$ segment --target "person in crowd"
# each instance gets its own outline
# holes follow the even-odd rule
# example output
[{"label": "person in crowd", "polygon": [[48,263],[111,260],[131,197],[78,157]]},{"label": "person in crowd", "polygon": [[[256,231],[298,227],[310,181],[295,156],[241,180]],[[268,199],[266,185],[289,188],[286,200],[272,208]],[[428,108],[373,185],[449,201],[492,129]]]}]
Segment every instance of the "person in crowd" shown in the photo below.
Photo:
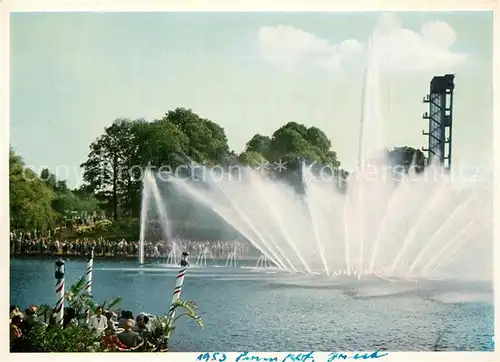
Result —
[{"label": "person in crowd", "polygon": [[136,322],[134,328],[133,326],[133,331],[137,332],[140,336],[143,341],[148,341],[150,338],[150,332],[147,326],[147,322],[149,321],[149,317],[146,321],[147,316],[146,316],[139,314],[136,318]]},{"label": "person in crowd", "polygon": [[10,316],[11,320],[14,316],[18,315],[22,317],[24,316],[17,305],[11,305],[10,308]]},{"label": "person in crowd", "polygon": [[57,322],[57,315],[56,308],[53,308],[51,311],[49,319],[48,327],[52,327],[56,326]]},{"label": "person in crowd", "polygon": [[38,308],[38,307],[34,305],[32,306],[31,306],[25,310],[24,328],[25,332],[27,332],[33,328],[38,322],[37,312]]},{"label": "person in crowd", "polygon": [[116,330],[116,326],[117,322],[116,322],[112,319],[116,316],[114,312],[113,314],[113,311],[106,311],[105,315],[107,319],[107,329],[109,329],[113,331],[114,333]]},{"label": "person in crowd", "polygon": [[24,325],[23,327],[24,322],[22,316],[20,315],[14,315],[11,320],[10,323],[10,351],[15,352],[22,349],[21,346],[23,334]]},{"label": "person in crowd", "polygon": [[124,331],[118,334],[118,339],[129,348],[134,348],[138,346],[141,342],[141,338],[139,334],[140,333],[135,332],[132,330],[133,326],[134,325],[133,320],[129,320],[125,323],[124,327]]},{"label": "person in crowd", "polygon": [[108,325],[106,316],[103,315],[103,310],[102,306],[98,306],[96,310],[96,314],[91,316],[89,319],[88,326],[99,333],[103,333],[105,329],[106,329]]},{"label": "person in crowd", "polygon": [[18,315],[15,315],[12,319],[11,317],[10,326],[10,334],[11,340],[16,338],[20,338],[23,334],[22,332],[24,320],[23,320],[22,316]]},{"label": "person in crowd", "polygon": [[112,350],[118,348],[123,349],[127,349],[126,345],[122,343],[115,333],[114,329],[107,328],[106,330],[105,328],[104,334],[101,341],[103,346],[108,350]]},{"label": "person in crowd", "polygon": [[151,332],[152,328],[150,323],[149,322],[149,317],[146,315],[144,315],[144,323],[148,331]]},{"label": "person in crowd", "polygon": [[129,311],[123,310],[122,309],[120,317],[118,321],[118,328],[124,329],[124,325],[125,325],[129,318],[127,316]]},{"label": "person in crowd", "polygon": [[69,307],[65,309],[65,311],[63,319],[63,328],[67,328],[69,326],[78,324],[78,322],[76,318],[76,312],[74,308]]}]

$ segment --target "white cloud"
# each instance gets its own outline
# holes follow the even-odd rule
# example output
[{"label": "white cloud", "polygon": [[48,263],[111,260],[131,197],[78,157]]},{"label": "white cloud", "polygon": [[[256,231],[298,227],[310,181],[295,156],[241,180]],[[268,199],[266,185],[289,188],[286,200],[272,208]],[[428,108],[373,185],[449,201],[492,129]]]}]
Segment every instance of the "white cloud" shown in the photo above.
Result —
[{"label": "white cloud", "polygon": [[374,51],[383,62],[379,62],[379,65],[383,66],[385,70],[394,71],[453,71],[457,66],[461,65],[467,61],[467,54],[453,52],[450,48],[456,41],[456,36],[452,27],[448,24],[443,22],[437,21],[425,23],[421,26],[420,32],[415,31],[402,27],[397,20],[394,14],[387,13],[382,15],[378,24],[372,37]]},{"label": "white cloud", "polygon": [[275,27],[270,27],[264,26],[259,29],[259,44],[263,57],[276,65],[284,67],[288,70],[293,70],[300,66],[309,65],[318,66],[326,69],[332,71],[339,69],[346,60],[362,52],[363,48],[362,44],[356,40],[350,39],[336,45],[303,30],[288,26],[279,25]]},{"label": "white cloud", "polygon": [[[465,63],[468,59],[466,54],[453,52],[450,48],[456,42],[456,35],[452,27],[448,24],[440,21],[436,21],[423,24],[419,32],[405,28],[401,25],[398,18],[392,13],[383,13],[371,37],[372,50],[379,60],[379,66],[384,70],[392,72],[405,71],[453,71],[456,67]],[[325,39],[320,38],[313,34],[290,26],[279,25],[275,27],[261,27],[258,36],[260,49],[264,58],[273,63],[288,70],[293,70],[305,66],[313,66],[322,68],[332,72],[340,70],[355,60],[360,60],[367,57],[362,55],[367,47],[355,39],[348,39],[339,44],[331,44]]]}]

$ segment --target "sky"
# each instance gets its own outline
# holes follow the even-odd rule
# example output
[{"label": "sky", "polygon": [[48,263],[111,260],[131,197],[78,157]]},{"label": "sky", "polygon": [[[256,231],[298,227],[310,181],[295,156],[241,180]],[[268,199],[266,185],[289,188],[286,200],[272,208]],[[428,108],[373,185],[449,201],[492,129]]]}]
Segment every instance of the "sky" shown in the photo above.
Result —
[{"label": "sky", "polygon": [[10,28],[11,54],[10,121],[11,145],[36,172],[47,166],[73,188],[82,183],[80,164],[86,160],[90,145],[116,118],[155,120],[177,107],[189,108],[202,117],[219,123],[225,130],[231,148],[238,152],[243,150],[247,141],[256,133],[270,135],[286,122],[293,121],[321,128],[330,139],[343,167],[350,169],[356,167],[361,114],[363,74],[367,63],[370,38],[378,66],[379,84],[371,93],[380,102],[382,141],[386,147],[407,146],[419,148],[428,144],[421,131],[429,126],[421,117],[429,107],[421,101],[428,91],[432,76],[454,73],[456,78],[453,137],[453,165],[474,165],[488,163],[492,154],[493,88],[492,62],[493,52],[493,17],[491,12],[465,12],[249,13],[12,13]]}]

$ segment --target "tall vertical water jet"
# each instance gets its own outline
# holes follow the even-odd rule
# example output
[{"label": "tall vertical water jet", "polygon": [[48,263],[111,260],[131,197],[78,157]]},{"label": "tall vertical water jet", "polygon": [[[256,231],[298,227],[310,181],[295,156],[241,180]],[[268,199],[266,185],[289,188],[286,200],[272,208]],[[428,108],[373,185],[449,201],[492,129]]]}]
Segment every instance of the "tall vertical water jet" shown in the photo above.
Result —
[{"label": "tall vertical water jet", "polygon": [[144,243],[147,219],[148,211],[148,195],[146,186],[143,182],[142,189],[141,209],[140,220],[140,231],[138,251],[138,262],[140,265],[144,264]]},{"label": "tall vertical water jet", "polygon": [[[368,175],[376,166],[375,172],[381,172],[381,166],[380,162],[382,155],[383,146],[382,137],[381,95],[378,62],[378,55],[376,52],[376,34],[369,40],[367,52],[367,61],[366,68],[364,73],[361,100],[361,114],[359,130],[358,149],[358,167],[356,171],[356,190],[349,195],[353,200],[357,224],[357,247],[358,258],[356,268],[359,271],[367,272],[365,264],[365,257],[369,252],[366,247],[365,239],[373,235],[367,235],[366,224],[365,220],[371,216],[367,214],[367,200],[371,187]],[[380,177],[380,173],[375,176]]]},{"label": "tall vertical water jet", "polygon": [[150,171],[146,172],[145,180],[148,190],[148,196],[150,193],[152,201],[154,199],[154,205],[158,214],[160,225],[162,229],[164,238],[167,242],[172,240],[172,231],[168,214],[166,204],[159,190],[158,185],[154,176]]},{"label": "tall vertical water jet", "polygon": [[379,58],[377,51],[377,36],[375,33],[370,39],[368,43],[366,68],[364,72],[361,99],[361,113],[358,143],[358,169],[363,170],[368,162],[375,158],[381,157],[383,149],[383,135],[381,107],[382,102],[380,81]]}]

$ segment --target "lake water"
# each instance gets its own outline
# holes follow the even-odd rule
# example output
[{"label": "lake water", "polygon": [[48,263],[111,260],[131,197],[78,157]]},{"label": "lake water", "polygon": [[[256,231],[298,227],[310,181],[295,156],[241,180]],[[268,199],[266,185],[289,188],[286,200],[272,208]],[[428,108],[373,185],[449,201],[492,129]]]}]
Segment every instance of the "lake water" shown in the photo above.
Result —
[{"label": "lake water", "polygon": [[[355,351],[385,348],[391,351],[409,351],[432,350],[436,345],[441,350],[492,351],[492,344],[494,311],[491,282],[405,281],[333,279],[312,275],[291,275],[271,269],[254,269],[255,262],[246,262],[247,267],[225,268],[225,261],[209,261],[207,267],[192,266],[187,272],[182,293],[183,298],[197,302],[206,326],[201,330],[190,320],[181,320],[171,339],[171,350],[178,351]],[[136,312],[167,313],[178,267],[153,264],[140,267],[133,261],[94,261],[93,292],[98,301],[120,295],[124,300],[119,307]],[[29,304],[55,304],[54,260],[12,259],[10,265],[10,302],[25,307]],[[68,286],[84,273],[86,264],[84,260],[66,260],[66,282]]]}]

